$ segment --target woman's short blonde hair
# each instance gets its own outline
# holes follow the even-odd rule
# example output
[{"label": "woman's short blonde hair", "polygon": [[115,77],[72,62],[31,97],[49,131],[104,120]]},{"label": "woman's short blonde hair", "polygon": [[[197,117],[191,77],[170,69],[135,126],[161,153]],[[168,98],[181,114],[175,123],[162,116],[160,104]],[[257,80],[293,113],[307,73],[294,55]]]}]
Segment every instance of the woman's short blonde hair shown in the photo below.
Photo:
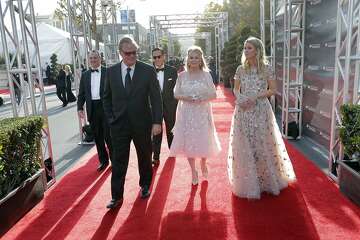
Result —
[{"label": "woman's short blonde hair", "polygon": [[188,61],[189,57],[190,54],[194,52],[195,53],[199,54],[201,61],[200,65],[200,69],[204,71],[209,71],[209,70],[206,63],[202,49],[198,46],[190,46],[187,51],[187,55],[185,61],[186,62],[185,67],[188,72],[190,65]]}]

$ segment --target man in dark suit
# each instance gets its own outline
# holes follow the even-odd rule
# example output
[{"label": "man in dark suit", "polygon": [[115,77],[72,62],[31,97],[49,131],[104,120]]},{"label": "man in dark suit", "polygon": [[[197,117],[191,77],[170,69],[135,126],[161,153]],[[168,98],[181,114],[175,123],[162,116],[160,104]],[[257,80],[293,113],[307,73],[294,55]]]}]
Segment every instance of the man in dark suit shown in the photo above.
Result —
[{"label": "man in dark suit", "polygon": [[15,95],[15,98],[18,105],[19,105],[21,101],[21,97],[22,93],[20,77],[19,73],[13,73],[12,76]]},{"label": "man in dark suit", "polygon": [[121,62],[108,68],[106,77],[104,97],[103,100],[104,110],[109,123],[113,146],[112,172],[111,185],[112,199],[106,207],[111,209],[121,205],[123,197],[125,178],[128,166],[131,140],[134,143],[137,154],[140,177],[139,184],[141,188],[140,194],[141,198],[147,198],[150,194],[149,188],[152,180],[152,168],[151,159],[152,147],[151,136],[155,136],[161,132],[162,111],[162,103],[160,89],[155,70],[152,66],[137,60],[137,55],[138,45],[131,37],[123,37],[119,43],[119,51],[122,58]]},{"label": "man in dark suit", "polygon": [[50,85],[51,83],[51,76],[52,78],[51,73],[51,68],[47,62],[45,64],[45,73],[46,81],[47,85]]},{"label": "man in dark suit", "polygon": [[63,102],[63,107],[66,107],[68,103],[66,92],[66,74],[63,68],[63,66],[59,65],[61,66],[57,77],[56,87],[57,91],[57,95],[59,99]]},{"label": "man in dark suit", "polygon": [[[173,67],[165,64],[165,57],[163,49],[159,48],[153,48],[152,53],[153,63],[157,73],[157,79],[158,79],[162,95],[163,105],[163,118],[165,123],[168,146],[170,148],[173,139],[173,135],[172,130],[175,123],[177,103],[177,101],[174,97],[174,88],[176,83],[177,77],[177,70]],[[160,163],[160,152],[162,140],[162,133],[153,137],[153,165],[157,167]]]},{"label": "man in dark suit", "polygon": [[[105,117],[102,100],[103,98],[106,69],[100,65],[101,61],[99,52],[93,49],[89,54],[90,69],[84,72],[81,76],[77,106],[78,111],[80,118],[85,118],[84,109],[83,111],[84,103],[86,103],[86,109],[87,117],[94,135],[99,161],[98,171],[101,171],[107,167],[109,163],[109,154],[112,160],[112,149],[109,126]],[[110,154],[107,153],[105,142],[107,146]]]}]

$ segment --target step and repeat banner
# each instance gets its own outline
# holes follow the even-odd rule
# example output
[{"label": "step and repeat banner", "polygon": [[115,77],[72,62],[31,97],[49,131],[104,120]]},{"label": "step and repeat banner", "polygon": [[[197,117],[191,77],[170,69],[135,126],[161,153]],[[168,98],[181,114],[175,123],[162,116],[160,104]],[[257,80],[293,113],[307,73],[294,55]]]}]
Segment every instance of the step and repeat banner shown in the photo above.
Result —
[{"label": "step and repeat banner", "polygon": [[[304,80],[303,103],[303,134],[307,135],[326,148],[329,148],[331,123],[332,94],[334,77],[336,27],[337,0],[314,0],[312,1],[307,1],[306,12],[306,20],[304,58]],[[281,107],[281,102],[283,75],[283,28],[284,0],[276,0],[276,7],[276,73],[278,85],[277,98],[277,106]],[[296,43],[295,36],[291,41],[292,46]],[[291,70],[292,77],[296,71]]]}]

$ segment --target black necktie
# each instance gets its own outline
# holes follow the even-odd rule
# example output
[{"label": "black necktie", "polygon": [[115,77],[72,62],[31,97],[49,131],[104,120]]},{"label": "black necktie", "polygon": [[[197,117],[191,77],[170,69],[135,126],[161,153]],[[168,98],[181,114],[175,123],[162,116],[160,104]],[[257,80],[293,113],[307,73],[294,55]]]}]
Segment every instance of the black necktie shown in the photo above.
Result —
[{"label": "black necktie", "polygon": [[157,74],[159,71],[164,71],[164,68],[157,68],[156,70]]},{"label": "black necktie", "polygon": [[128,95],[130,95],[131,87],[131,75],[130,77],[131,68],[128,67],[127,69],[127,73],[125,77],[125,89]]},{"label": "black necktie", "polygon": [[89,71],[94,72],[99,72],[99,70],[97,69],[92,69]]}]

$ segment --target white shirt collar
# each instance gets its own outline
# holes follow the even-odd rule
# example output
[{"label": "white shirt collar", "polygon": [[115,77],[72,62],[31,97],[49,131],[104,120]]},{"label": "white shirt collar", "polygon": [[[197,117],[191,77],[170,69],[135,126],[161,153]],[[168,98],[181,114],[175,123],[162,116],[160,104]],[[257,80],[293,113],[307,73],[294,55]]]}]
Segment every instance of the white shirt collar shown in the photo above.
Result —
[{"label": "white shirt collar", "polygon": [[125,72],[127,68],[130,67],[132,70],[133,71],[135,67],[135,64],[131,65],[133,66],[127,66],[122,60],[121,65],[121,67],[124,72],[125,69]]},{"label": "white shirt collar", "polygon": [[165,64],[164,64],[159,67],[157,67],[154,63],[154,67],[157,69],[165,68]]},{"label": "white shirt collar", "polygon": [[90,69],[94,70],[98,70],[100,73],[101,69],[101,64],[100,66],[96,68],[91,68],[90,66]]}]

